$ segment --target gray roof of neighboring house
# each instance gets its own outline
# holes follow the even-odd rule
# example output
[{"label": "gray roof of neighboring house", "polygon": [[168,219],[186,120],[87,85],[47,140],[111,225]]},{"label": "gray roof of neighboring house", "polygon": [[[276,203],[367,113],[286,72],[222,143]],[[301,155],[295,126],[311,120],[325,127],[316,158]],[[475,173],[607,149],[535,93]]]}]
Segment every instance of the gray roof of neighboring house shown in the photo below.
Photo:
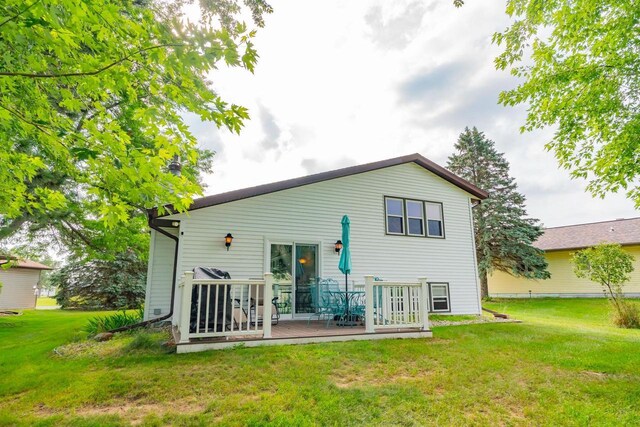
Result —
[{"label": "gray roof of neighboring house", "polygon": [[[349,167],[311,175],[243,189],[204,197],[195,199],[188,210],[193,210],[280,191],[329,180],[413,162],[476,197],[481,200],[487,198],[488,193],[419,154],[413,154],[366,164]],[[158,215],[157,208],[149,210],[151,218],[172,214],[172,206],[166,206],[168,212],[163,215]]]},{"label": "gray roof of neighboring house", "polygon": [[589,247],[602,243],[617,243],[623,245],[640,244],[640,218],[621,219],[592,223],[571,225],[544,229],[544,234],[533,244],[538,248],[546,251],[569,249],[577,249]]}]

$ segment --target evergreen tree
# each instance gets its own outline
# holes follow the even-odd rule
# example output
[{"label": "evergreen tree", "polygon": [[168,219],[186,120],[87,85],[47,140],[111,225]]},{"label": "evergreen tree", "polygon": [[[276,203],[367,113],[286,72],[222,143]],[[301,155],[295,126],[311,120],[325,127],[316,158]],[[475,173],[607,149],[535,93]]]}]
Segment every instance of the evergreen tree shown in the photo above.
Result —
[{"label": "evergreen tree", "polygon": [[460,135],[455,147],[455,153],[449,157],[447,167],[453,172],[489,193],[489,197],[473,209],[476,248],[482,296],[486,297],[488,293],[487,274],[496,269],[518,277],[545,279],[550,277],[542,251],[531,245],[543,232],[538,220],[527,217],[524,195],[518,192],[515,180],[509,174],[509,164],[502,154],[495,149],[494,142],[488,139],[474,127],[473,129],[466,128]]}]

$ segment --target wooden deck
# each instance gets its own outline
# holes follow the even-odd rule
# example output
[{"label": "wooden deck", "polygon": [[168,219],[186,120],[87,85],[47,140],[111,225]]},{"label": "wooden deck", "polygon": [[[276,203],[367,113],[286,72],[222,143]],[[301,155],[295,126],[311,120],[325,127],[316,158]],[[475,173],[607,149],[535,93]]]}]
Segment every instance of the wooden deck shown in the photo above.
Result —
[{"label": "wooden deck", "polygon": [[227,348],[238,346],[252,347],[270,345],[304,344],[313,343],[346,341],[359,340],[370,340],[400,338],[428,338],[432,337],[431,331],[425,331],[418,328],[412,329],[405,328],[399,329],[378,329],[373,333],[366,333],[364,325],[352,326],[338,326],[332,321],[328,327],[326,320],[322,321],[313,320],[309,323],[305,320],[281,320],[278,324],[272,326],[272,338],[258,338],[250,336],[243,336],[213,338],[193,339],[188,343],[177,344],[177,353],[184,353]]}]

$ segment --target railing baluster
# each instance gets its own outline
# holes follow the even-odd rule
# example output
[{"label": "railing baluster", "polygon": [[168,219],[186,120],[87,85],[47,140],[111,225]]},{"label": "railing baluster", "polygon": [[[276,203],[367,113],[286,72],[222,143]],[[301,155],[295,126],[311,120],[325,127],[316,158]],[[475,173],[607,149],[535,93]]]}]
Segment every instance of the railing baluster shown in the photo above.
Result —
[{"label": "railing baluster", "polygon": [[[252,287],[250,283],[247,287],[247,293],[248,291],[247,297],[248,313],[247,328],[247,332],[250,328],[251,322],[252,321],[251,304],[251,289]],[[257,318],[257,301],[256,299],[255,308],[256,312],[254,316],[255,317]],[[253,321],[257,323],[255,318]]]},{"label": "railing baluster", "polygon": [[[231,286],[227,284],[223,284],[222,286],[224,290],[223,297],[223,322],[227,323],[226,322],[226,315],[228,298],[230,297],[228,293],[228,287]],[[235,320],[234,311],[235,313],[234,305],[232,301],[231,308],[232,311],[231,316],[231,322],[230,332],[233,333]]]},{"label": "railing baluster", "polygon": [[[260,299],[260,288],[259,284],[255,284],[255,289],[257,305],[259,303]],[[265,321],[264,315],[265,307],[267,303],[267,302],[264,296],[264,289],[262,293],[263,309],[263,326]],[[257,332],[259,327],[258,324],[258,319],[256,316],[255,328],[254,326],[254,331]],[[268,302],[269,304],[272,302]],[[257,309],[256,307],[256,311],[257,313]]]},{"label": "railing baluster", "polygon": [[240,323],[238,326],[238,332],[242,332],[242,324],[245,323],[243,320],[248,320],[248,315],[244,308],[244,286],[240,285],[241,286],[232,286],[231,289],[233,289],[233,294],[236,298],[238,295],[238,291],[240,291],[240,298],[238,298],[238,301],[240,301],[240,313],[238,313],[240,316]]},{"label": "railing baluster", "polygon": [[201,297],[202,285],[197,285],[198,289],[197,309],[196,320],[196,333],[200,333],[200,313],[202,304]]},{"label": "railing baluster", "polygon": [[[218,332],[218,318],[219,302],[218,304],[219,298],[219,292],[220,288],[218,284],[213,284],[210,286],[214,286],[215,291],[214,308],[215,312],[214,319],[214,325],[213,332]],[[226,330],[225,329],[225,321],[223,318],[223,324],[222,331]]]},{"label": "railing baluster", "polygon": [[[209,325],[210,304],[210,299],[211,285],[209,284],[205,286],[207,286],[206,299],[207,303],[206,303],[205,324],[205,333],[208,333]],[[206,285],[201,285],[204,286]]]},{"label": "railing baluster", "polygon": [[392,317],[391,308],[391,288],[387,287],[385,287],[385,318],[384,320],[386,325],[391,323],[391,315]]},{"label": "railing baluster", "polygon": [[402,289],[402,302],[403,308],[402,306],[403,320],[404,324],[408,324],[409,322],[409,316],[410,290],[408,287],[403,286]]}]

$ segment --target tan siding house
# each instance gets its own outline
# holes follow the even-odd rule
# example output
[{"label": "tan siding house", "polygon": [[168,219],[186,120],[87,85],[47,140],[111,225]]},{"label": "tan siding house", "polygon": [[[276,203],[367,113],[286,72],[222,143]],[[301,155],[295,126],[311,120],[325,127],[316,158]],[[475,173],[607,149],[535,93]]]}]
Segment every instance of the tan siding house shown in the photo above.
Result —
[{"label": "tan siding house", "polygon": [[500,297],[571,297],[603,297],[601,286],[586,279],[580,279],[575,276],[571,259],[572,255],[575,251],[602,243],[620,243],[635,259],[635,270],[631,275],[631,279],[624,287],[625,293],[629,296],[640,296],[640,218],[633,218],[587,224],[583,224],[552,228],[546,229],[544,235],[535,243],[536,247],[545,250],[545,257],[549,265],[550,279],[546,280],[534,280],[514,277],[508,274],[500,272],[495,272],[489,278],[489,292],[491,296]]},{"label": "tan siding house", "polygon": [[0,268],[0,283],[2,283],[0,290],[0,309],[20,309],[35,308],[36,298],[36,289],[39,283],[42,270],[51,270],[51,267],[33,261],[25,260],[14,261],[14,265],[7,269]]}]

